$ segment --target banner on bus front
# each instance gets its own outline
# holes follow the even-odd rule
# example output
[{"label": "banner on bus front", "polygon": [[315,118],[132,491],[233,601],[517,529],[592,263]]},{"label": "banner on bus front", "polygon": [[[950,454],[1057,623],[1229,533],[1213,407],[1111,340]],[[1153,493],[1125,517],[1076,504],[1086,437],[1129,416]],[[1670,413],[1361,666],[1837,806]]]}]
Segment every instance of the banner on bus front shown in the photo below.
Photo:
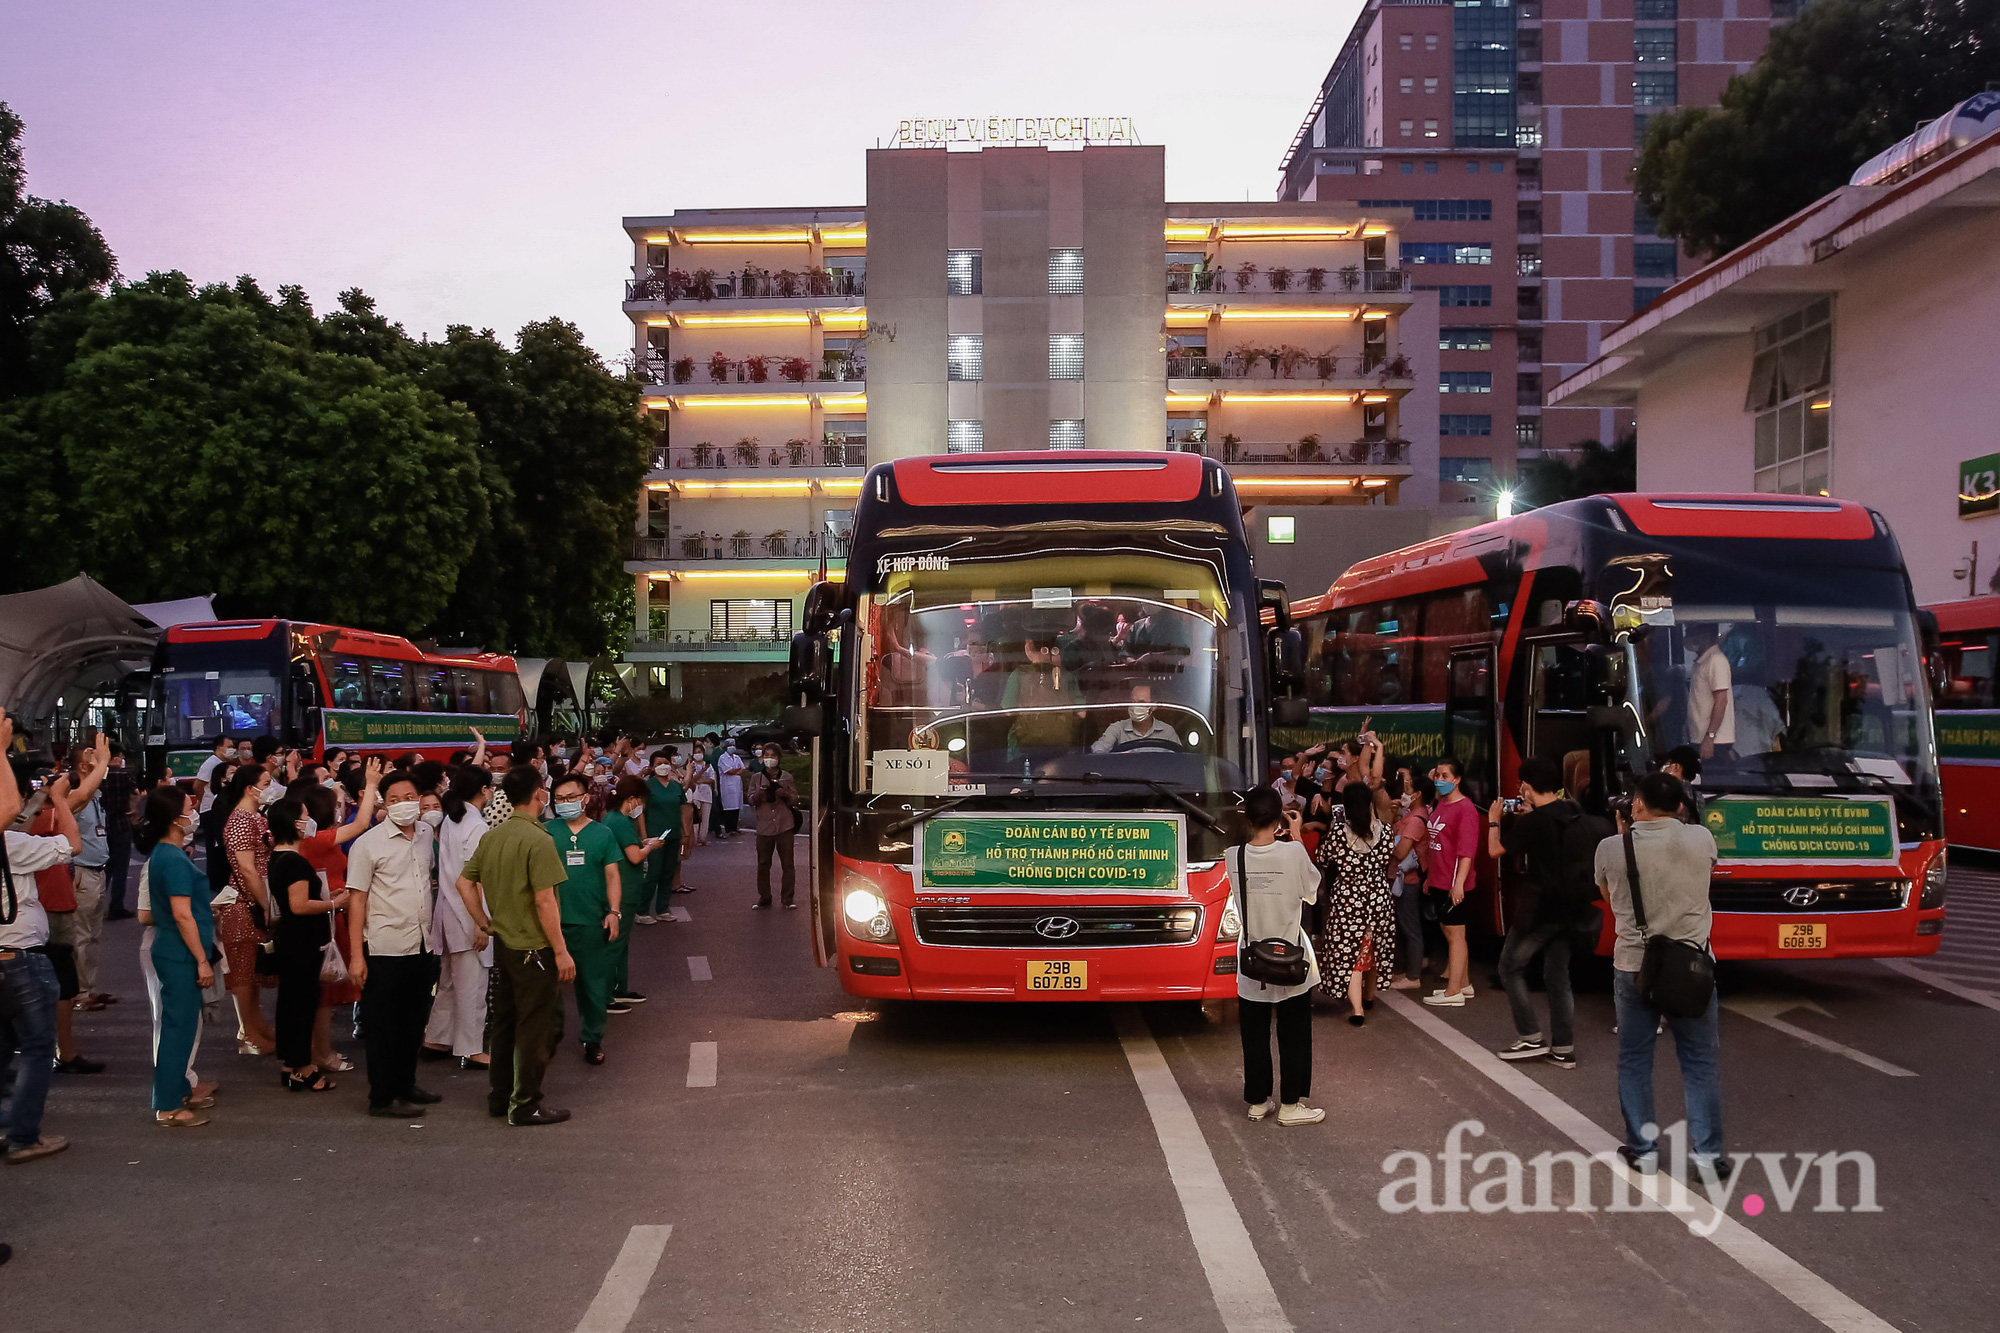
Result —
[{"label": "banner on bus front", "polygon": [[1183,818],[1177,815],[1119,815],[1095,812],[1010,815],[942,815],[924,823],[917,858],[917,886],[921,891],[1016,890],[1178,891],[1182,883]]},{"label": "banner on bus front", "polygon": [[1357,737],[1364,728],[1373,731],[1382,742],[1386,754],[1400,760],[1434,761],[1445,755],[1447,708],[1441,704],[1311,707],[1307,725],[1300,727],[1270,727],[1271,750],[1274,755],[1289,755],[1323,743],[1333,747]]},{"label": "banner on bus front", "polygon": [[322,709],[321,716],[326,747],[433,747],[450,745],[475,746],[472,730],[477,729],[490,746],[510,743],[519,736],[520,721],[512,714],[441,713],[335,709]]},{"label": "banner on bus front", "polygon": [[2000,710],[1980,710],[1940,709],[1935,717],[1940,762],[1995,766],[2000,766]]},{"label": "banner on bus front", "polygon": [[1715,840],[1721,863],[1896,864],[1899,852],[1897,824],[1892,798],[1845,799],[1723,796],[1706,801],[1702,818]]}]

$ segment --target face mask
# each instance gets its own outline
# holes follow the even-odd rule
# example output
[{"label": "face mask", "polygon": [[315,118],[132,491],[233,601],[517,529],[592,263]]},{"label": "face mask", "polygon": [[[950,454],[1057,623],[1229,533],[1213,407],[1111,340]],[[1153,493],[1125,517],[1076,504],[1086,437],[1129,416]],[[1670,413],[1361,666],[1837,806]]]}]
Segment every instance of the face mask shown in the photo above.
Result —
[{"label": "face mask", "polygon": [[670,766],[665,764],[654,765],[653,773],[663,779],[667,778],[671,772]]},{"label": "face mask", "polygon": [[772,757],[766,757],[763,761],[765,768],[775,770],[779,765],[779,759]]},{"label": "face mask", "polygon": [[195,832],[196,822],[194,815],[185,815],[176,821],[176,825],[180,827],[185,837],[191,838]]},{"label": "face mask", "polygon": [[325,788],[330,790],[336,788],[338,784],[335,779],[329,777],[322,780],[320,785]]},{"label": "face mask", "polygon": [[582,814],[584,804],[580,801],[558,801],[553,805],[557,818],[567,820],[577,818]]},{"label": "face mask", "polygon": [[638,819],[643,812],[644,806],[642,802],[635,802],[623,811],[628,819]]},{"label": "face mask", "polygon": [[284,792],[274,782],[258,790],[258,799],[260,806],[268,806],[283,798]]},{"label": "face mask", "polygon": [[1148,726],[1153,716],[1153,711],[1150,707],[1136,706],[1131,706],[1128,711],[1131,722],[1138,726]]},{"label": "face mask", "polygon": [[426,810],[421,813],[420,818],[423,823],[434,829],[441,825],[443,818],[443,810]]},{"label": "face mask", "polygon": [[300,840],[308,839],[314,836],[318,830],[316,822],[309,817],[302,817],[298,822]]},{"label": "face mask", "polygon": [[407,827],[416,821],[421,811],[420,802],[412,800],[398,802],[388,805],[386,812],[388,819],[398,827]]},{"label": "face mask", "polygon": [[1450,796],[1456,789],[1458,784],[1454,779],[1435,780],[1435,787],[1440,797]]}]

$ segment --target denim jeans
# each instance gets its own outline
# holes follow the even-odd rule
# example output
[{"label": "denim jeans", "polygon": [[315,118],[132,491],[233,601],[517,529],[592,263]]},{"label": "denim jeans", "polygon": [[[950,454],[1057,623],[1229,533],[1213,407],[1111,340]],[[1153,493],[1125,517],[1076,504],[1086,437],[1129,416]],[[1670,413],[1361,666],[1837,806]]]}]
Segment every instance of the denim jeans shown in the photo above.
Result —
[{"label": "denim jeans", "polygon": [[1562,1049],[1572,1048],[1574,1004],[1570,973],[1571,943],[1575,931],[1568,920],[1536,920],[1530,917],[1525,925],[1518,923],[1508,929],[1497,968],[1508,999],[1518,1037],[1533,1037],[1542,1031],[1527,987],[1526,970],[1538,950],[1543,954],[1543,975],[1550,1011],[1549,1034],[1551,1047]]},{"label": "denim jeans", "polygon": [[[1645,1126],[1658,1124],[1654,1109],[1653,1065],[1657,1026],[1662,1016],[1639,997],[1636,972],[1614,970],[1614,990],[1619,1042],[1619,1095],[1628,1147],[1639,1154],[1657,1152],[1657,1142],[1645,1135]],[[1719,997],[1712,994],[1706,1012],[1697,1018],[1664,1017],[1673,1038],[1684,1084],[1690,1153],[1699,1161],[1713,1161],[1724,1151],[1719,1071]]]},{"label": "denim jeans", "polygon": [[[55,1020],[59,989],[53,966],[46,955],[16,949],[0,951],[13,956],[0,964],[0,1090],[6,1090],[11,1079],[12,1098],[6,1129],[6,1142],[12,1147],[27,1147],[39,1142],[43,1109],[52,1079],[55,1050]],[[19,1067],[12,1067],[17,1049]]]}]

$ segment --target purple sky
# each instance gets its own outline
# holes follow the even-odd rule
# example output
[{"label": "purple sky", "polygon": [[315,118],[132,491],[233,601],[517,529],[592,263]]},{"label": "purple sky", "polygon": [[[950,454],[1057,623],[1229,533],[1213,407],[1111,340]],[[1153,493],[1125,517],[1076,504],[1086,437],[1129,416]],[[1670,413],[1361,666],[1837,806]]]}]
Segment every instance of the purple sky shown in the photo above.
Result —
[{"label": "purple sky", "polygon": [[1131,115],[1146,143],[1166,144],[1169,196],[1192,199],[1273,198],[1278,164],[1358,8],[1358,0],[1092,4],[1069,0],[1012,0],[992,6],[880,0],[857,4],[484,0],[312,3],[301,0],[0,0],[0,95],[25,119],[30,190],[82,206],[104,231],[127,276],[176,267],[205,282],[250,272],[268,289],[299,282],[322,308],[343,288],[359,284],[414,334],[461,322],[510,334],[526,320],[558,314],[579,324],[600,352],[630,349],[617,286],[631,260],[618,219],[688,207],[862,203],[865,150],[909,116]]}]

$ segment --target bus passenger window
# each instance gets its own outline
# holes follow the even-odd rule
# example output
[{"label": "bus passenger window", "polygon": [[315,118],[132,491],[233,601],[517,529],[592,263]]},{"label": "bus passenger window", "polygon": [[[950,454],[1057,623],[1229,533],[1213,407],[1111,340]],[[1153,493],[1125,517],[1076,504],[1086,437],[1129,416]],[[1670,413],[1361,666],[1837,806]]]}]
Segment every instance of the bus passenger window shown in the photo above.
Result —
[{"label": "bus passenger window", "polygon": [[452,667],[451,674],[454,692],[457,698],[456,712],[485,713],[491,711],[487,706],[486,673],[470,668]]},{"label": "bus passenger window", "polygon": [[496,714],[517,714],[525,708],[524,695],[517,676],[503,672],[482,672],[488,686],[486,711]]},{"label": "bus passenger window", "polygon": [[403,710],[410,706],[406,689],[407,664],[398,661],[377,659],[369,662],[370,687],[376,709]]},{"label": "bus passenger window", "polygon": [[350,657],[339,657],[327,663],[332,684],[333,707],[352,709],[368,708],[369,704],[366,670],[362,662]]},{"label": "bus passenger window", "polygon": [[452,711],[453,694],[450,685],[448,669],[442,667],[420,668],[416,669],[416,681],[417,689],[415,707],[421,711],[448,712]]}]

